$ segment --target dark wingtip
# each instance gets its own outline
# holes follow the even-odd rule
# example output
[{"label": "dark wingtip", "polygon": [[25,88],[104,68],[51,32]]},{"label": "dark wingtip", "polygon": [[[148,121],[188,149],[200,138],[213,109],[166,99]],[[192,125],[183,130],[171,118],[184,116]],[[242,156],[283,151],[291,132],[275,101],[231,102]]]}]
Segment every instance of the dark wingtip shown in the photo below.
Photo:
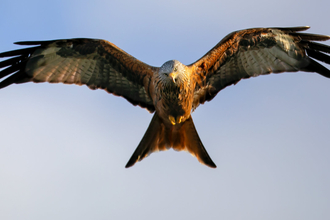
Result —
[{"label": "dark wingtip", "polygon": [[24,81],[29,81],[29,79],[27,75],[22,71],[19,71],[15,73],[16,74],[11,75],[2,81],[0,83],[0,89],[4,88],[14,83],[24,82],[22,81],[26,80]]},{"label": "dark wingtip", "polygon": [[320,61],[325,63],[330,64],[330,56],[324,53],[314,50],[306,49],[308,56],[309,56]]},{"label": "dark wingtip", "polygon": [[0,68],[4,68],[0,70],[0,79],[5,78],[4,80],[0,81],[0,89],[1,89],[10,85],[14,83],[20,83],[24,81],[25,82],[29,81],[29,76],[25,73],[24,69],[29,57],[38,47],[29,47],[31,48],[27,48],[9,51],[0,53],[0,58],[5,57],[9,58],[0,62]]},{"label": "dark wingtip", "polygon": [[26,55],[33,53],[31,52],[35,52],[33,51],[39,47],[40,46],[35,46],[37,47],[22,48],[24,49],[13,50],[0,53],[0,56],[1,58],[6,57],[18,56],[23,55],[28,56]]},{"label": "dark wingtip", "polygon": [[330,78],[330,70],[325,67],[319,63],[314,60],[310,58],[309,59],[309,65],[307,66],[303,69],[301,70],[308,72],[315,72],[325,77]]},{"label": "dark wingtip", "polygon": [[326,52],[324,53],[329,53],[330,55],[330,46],[324,44],[316,43],[318,42],[303,41],[303,43],[307,43],[308,45],[308,49],[319,51]]},{"label": "dark wingtip", "polygon": [[54,41],[20,41],[18,42],[14,42],[14,44],[19,45],[39,45],[46,44]]}]

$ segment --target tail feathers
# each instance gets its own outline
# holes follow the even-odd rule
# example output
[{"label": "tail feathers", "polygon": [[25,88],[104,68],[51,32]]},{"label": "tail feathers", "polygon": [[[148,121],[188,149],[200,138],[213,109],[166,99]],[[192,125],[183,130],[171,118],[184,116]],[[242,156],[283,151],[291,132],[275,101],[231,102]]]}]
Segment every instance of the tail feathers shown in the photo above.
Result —
[{"label": "tail feathers", "polygon": [[164,124],[162,124],[161,120],[156,113],[155,113],[152,119],[146,132],[143,137],[138,146],[129,160],[125,167],[128,168],[132,166],[137,162],[142,160],[146,157],[153,152],[159,151],[166,150],[164,139],[164,131],[165,127]]},{"label": "tail feathers", "polygon": [[180,139],[181,148],[178,145],[174,144],[173,148],[176,150],[185,150],[189,152],[189,153],[197,158],[199,162],[212,168],[216,168],[215,164],[210,157],[203,145],[197,132],[192,119],[191,117],[185,121],[182,126],[180,130],[180,134],[176,137]]},{"label": "tail feathers", "polygon": [[203,145],[199,137],[194,125],[191,117],[183,123],[184,124],[169,127],[164,124],[157,114],[154,115],[146,132],[138,146],[128,162],[125,167],[128,168],[132,166],[137,162],[142,160],[147,156],[154,152],[168,150],[166,149],[172,148],[175,150],[179,151],[183,150],[187,151],[198,159],[200,163],[216,169],[216,166],[208,154]]}]

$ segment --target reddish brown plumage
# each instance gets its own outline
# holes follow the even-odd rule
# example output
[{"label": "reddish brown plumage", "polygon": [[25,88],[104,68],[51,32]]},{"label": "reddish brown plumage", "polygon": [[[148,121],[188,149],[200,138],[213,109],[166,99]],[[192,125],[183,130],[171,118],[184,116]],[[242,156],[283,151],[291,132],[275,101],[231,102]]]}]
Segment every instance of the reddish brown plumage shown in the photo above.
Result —
[{"label": "reddish brown plumage", "polygon": [[159,114],[154,114],[149,126],[144,136],[135,151],[126,165],[126,169],[132,166],[138,161],[140,161],[153,152],[162,151],[172,148],[177,151],[187,151],[197,158],[200,162],[210,167],[215,168],[216,166],[208,154],[203,145],[198,135],[191,117],[182,123],[175,125],[165,122],[157,115]]},{"label": "reddish brown plumage", "polygon": [[176,150],[186,150],[196,157],[200,162],[214,168],[215,165],[207,153],[197,133],[190,114],[193,110],[206,101],[212,100],[219,91],[230,85],[235,84],[242,79],[273,73],[302,71],[311,72],[316,72],[330,79],[330,71],[313,59],[330,64],[330,46],[313,42],[328,40],[330,36],[300,33],[310,27],[296,27],[292,28],[256,28],[237,31],[228,35],[201,58],[191,65],[186,66],[177,61],[168,61],[160,68],[150,66],[136,59],[108,41],[91,39],[72,39],[47,41],[19,42],[20,45],[37,45],[33,47],[0,53],[0,57],[13,57],[0,62],[0,68],[5,68],[0,71],[0,79],[5,78],[0,83],[0,89],[14,83],[21,83],[30,81],[37,82],[65,83],[69,84],[86,85],[92,89],[103,89],[115,95],[122,96],[134,105],[138,105],[148,110],[155,113],[145,134],[126,166],[130,167],[154,151],[160,151],[172,148]]},{"label": "reddish brown plumage", "polygon": [[[195,93],[193,110],[199,105],[211,100],[215,97],[217,93],[226,87],[237,83],[242,79],[250,78],[252,76],[257,76],[272,73],[279,73],[289,71],[299,71],[316,72],[330,79],[330,71],[306,56],[306,50],[311,49],[314,51],[321,51],[329,53],[330,47],[326,45],[313,42],[309,40],[329,40],[330,36],[312,34],[298,33],[296,32],[306,30],[310,27],[295,27],[293,28],[256,28],[243,30],[230,33],[200,59],[189,66],[199,76]],[[252,52],[259,53],[264,52],[261,56],[267,56],[274,60],[271,62],[257,62],[255,67],[262,66],[273,66],[272,68],[252,75],[245,70],[239,62],[243,54],[252,53]],[[294,58],[301,62],[295,66],[287,66],[275,65],[275,61],[287,62],[281,60],[281,58],[269,52],[275,48],[283,49],[283,44],[279,44],[279,38],[286,39],[287,46],[291,46],[292,54],[287,55],[287,59],[291,58],[294,53]],[[320,61],[327,63],[330,59],[329,55],[324,55]],[[229,67],[228,72],[221,71]],[[310,56],[316,59],[319,57]]]}]

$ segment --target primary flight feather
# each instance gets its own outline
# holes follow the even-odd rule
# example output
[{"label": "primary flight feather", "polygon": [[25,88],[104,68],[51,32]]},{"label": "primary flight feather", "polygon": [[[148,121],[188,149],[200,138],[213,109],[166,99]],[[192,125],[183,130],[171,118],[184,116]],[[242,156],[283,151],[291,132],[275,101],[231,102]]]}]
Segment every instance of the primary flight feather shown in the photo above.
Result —
[{"label": "primary flight feather", "polygon": [[155,112],[148,128],[141,141],[125,167],[130,167],[153,152],[165,150],[171,148],[178,151],[185,150],[192,154],[203,164],[215,168],[216,166],[205,149],[195,128],[191,115],[192,111],[205,102],[213,99],[219,91],[230,85],[235,84],[242,79],[273,73],[305,71],[303,72],[315,72],[330,79],[330,71],[315,60],[330,64],[330,46],[314,42],[329,40],[330,36],[305,33],[300,33],[310,27],[294,27],[292,28],[255,28],[237,31],[228,35],[201,58],[195,62],[187,66],[175,60],[166,61],[161,67],[150,66],[136,59],[108,41],[93,39],[71,39],[61,40],[16,42],[20,45],[34,45],[32,47],[0,53],[0,57],[9,58],[0,62],[0,80],[0,89],[14,83],[37,82],[43,82],[85,85],[92,89],[103,89],[110,93],[123,97],[133,104],[145,108],[150,112]]}]

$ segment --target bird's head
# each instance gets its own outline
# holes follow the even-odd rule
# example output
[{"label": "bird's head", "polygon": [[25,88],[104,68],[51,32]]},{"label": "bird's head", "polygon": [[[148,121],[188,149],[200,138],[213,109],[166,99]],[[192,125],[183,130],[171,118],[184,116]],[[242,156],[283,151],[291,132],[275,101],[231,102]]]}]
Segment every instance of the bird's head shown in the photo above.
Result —
[{"label": "bird's head", "polygon": [[163,81],[167,83],[174,83],[175,85],[179,85],[185,81],[187,80],[186,70],[186,66],[180,62],[176,60],[171,60],[166,62],[160,67],[159,72],[159,74]]}]

